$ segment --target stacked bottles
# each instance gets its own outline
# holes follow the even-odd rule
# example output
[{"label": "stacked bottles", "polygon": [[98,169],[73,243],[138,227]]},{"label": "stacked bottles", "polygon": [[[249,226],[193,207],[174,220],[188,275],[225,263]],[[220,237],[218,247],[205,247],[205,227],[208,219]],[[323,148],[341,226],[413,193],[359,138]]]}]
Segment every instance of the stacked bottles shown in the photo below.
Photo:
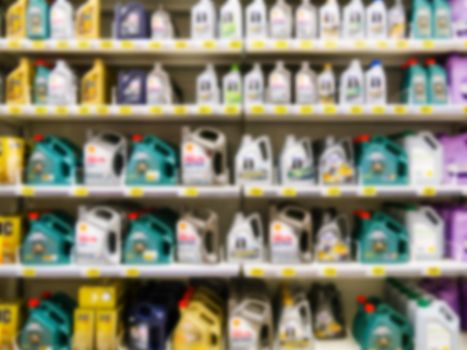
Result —
[{"label": "stacked bottles", "polygon": [[21,306],[19,301],[0,301],[0,346],[4,349],[8,350],[13,349],[15,345],[17,336],[22,319]]}]

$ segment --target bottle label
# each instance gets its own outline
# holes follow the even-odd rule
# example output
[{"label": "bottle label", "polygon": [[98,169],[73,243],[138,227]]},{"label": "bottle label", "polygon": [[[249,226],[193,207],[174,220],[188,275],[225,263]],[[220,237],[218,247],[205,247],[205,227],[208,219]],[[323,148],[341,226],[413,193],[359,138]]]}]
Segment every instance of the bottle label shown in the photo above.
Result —
[{"label": "bottle label", "polygon": [[315,35],[315,22],[314,15],[312,11],[307,9],[298,9],[296,16],[297,38],[313,38]]},{"label": "bottle label", "polygon": [[147,99],[149,104],[160,104],[165,103],[164,98],[164,85],[160,78],[157,76],[152,75],[148,78],[147,83]]},{"label": "bottle label", "polygon": [[431,18],[430,10],[427,8],[420,8],[418,11],[416,19],[417,28],[420,36],[425,37],[429,37],[431,34],[431,25],[430,16]]},{"label": "bottle label", "polygon": [[318,261],[325,262],[336,262],[345,260],[349,254],[349,249],[347,245],[340,239],[340,235],[333,230],[329,229],[328,230],[320,232],[316,248],[317,256]]},{"label": "bottle label", "polygon": [[448,99],[447,92],[447,88],[446,81],[443,76],[436,74],[432,76],[432,91],[434,99],[433,103],[447,103]]},{"label": "bottle label", "polygon": [[124,88],[123,92],[124,100],[128,103],[136,103],[140,102],[141,97],[143,89],[143,83],[141,79],[135,78],[137,79],[131,79]]},{"label": "bottle label", "polygon": [[310,180],[314,178],[314,174],[312,165],[310,160],[304,153],[303,149],[297,146],[293,146],[287,153],[283,166],[285,167],[288,180],[293,181],[299,181]]},{"label": "bottle label", "polygon": [[270,233],[271,255],[271,259],[275,262],[294,262],[299,260],[299,252],[297,232],[291,227],[287,224],[280,221],[275,220],[270,223]]},{"label": "bottle label", "polygon": [[245,228],[235,231],[233,240],[231,242],[230,254],[232,258],[240,260],[255,260],[260,258],[260,248],[257,241],[255,239],[253,233]]},{"label": "bottle label", "polygon": [[375,11],[370,14],[369,19],[369,34],[371,35],[380,37],[386,35],[384,21],[386,18],[382,13],[378,11]]},{"label": "bottle label", "polygon": [[269,171],[262,160],[260,160],[256,154],[251,152],[248,153],[244,152],[243,157],[240,163],[240,169],[237,175],[239,180],[247,181],[262,181],[267,179]]},{"label": "bottle label", "polygon": [[104,256],[105,249],[104,244],[107,240],[107,231],[103,231],[95,226],[85,221],[82,221],[77,224],[76,248],[76,252],[78,260],[94,260]]},{"label": "bottle label", "polygon": [[414,246],[414,251],[417,257],[421,257],[432,256],[436,256],[438,252],[438,245],[437,234],[436,230],[431,227],[426,223],[416,222],[413,227],[413,234],[412,238]]},{"label": "bottle label", "polygon": [[213,178],[212,157],[208,155],[206,150],[201,146],[195,143],[189,142],[183,145],[182,156],[183,175],[184,183],[189,184],[210,184],[213,182]]},{"label": "bottle label", "polygon": [[357,11],[353,11],[349,13],[348,25],[349,37],[355,38],[359,38],[359,36],[363,35],[363,17],[361,13]]},{"label": "bottle label", "polygon": [[418,104],[425,104],[427,103],[426,82],[424,77],[418,74],[413,77],[412,84],[412,92],[413,102],[417,103]]},{"label": "bottle label", "polygon": [[412,181],[415,183],[425,183],[428,181],[433,181],[435,177],[434,176],[439,170],[440,165],[436,165],[434,156],[431,150],[423,147],[413,147],[410,151],[411,169],[412,177],[413,177]]},{"label": "bottle label", "polygon": [[31,7],[29,11],[29,16],[30,24],[29,28],[30,34],[35,35],[44,35],[45,31],[44,22],[44,17],[42,12],[40,8],[36,7]]},{"label": "bottle label", "polygon": [[306,334],[306,332],[304,328],[306,325],[302,323],[300,318],[296,317],[289,317],[288,319],[282,320],[278,331],[279,339],[279,343],[282,349],[309,349],[311,343],[310,336]]},{"label": "bottle label", "polygon": [[316,88],[314,83],[311,77],[307,74],[298,74],[296,82],[296,97],[297,103],[302,104],[312,104],[316,102]]},{"label": "bottle label", "polygon": [[335,96],[335,88],[334,84],[331,79],[320,79],[318,88],[319,94],[319,99],[321,103],[328,104],[334,103],[335,101],[334,94]]},{"label": "bottle label", "polygon": [[202,262],[201,249],[202,242],[201,241],[201,237],[195,226],[191,223],[185,220],[181,220],[177,225],[177,253],[179,262],[184,262],[197,263]]},{"label": "bottle label", "polygon": [[358,103],[362,101],[363,99],[363,90],[362,85],[360,79],[357,78],[359,77],[354,77],[350,76],[347,82],[346,89],[346,102],[351,103]]},{"label": "bottle label", "polygon": [[288,102],[288,99],[290,87],[286,78],[283,74],[273,73],[270,78],[270,87],[269,89],[271,102],[280,103],[284,103]]},{"label": "bottle label", "polygon": [[326,39],[331,39],[338,38],[340,33],[338,15],[333,12],[328,10],[329,11],[323,11],[321,18],[321,28],[322,32],[321,34],[321,38]]},{"label": "bottle label", "polygon": [[286,38],[289,33],[289,19],[285,12],[280,8],[276,7],[272,9],[270,19],[271,36],[274,38]]},{"label": "bottle label", "polygon": [[429,322],[427,325],[427,331],[426,338],[427,336],[426,349],[434,349],[438,350],[447,349],[451,349],[451,335],[448,330],[441,326],[441,323],[437,322]]},{"label": "bottle label", "polygon": [[264,93],[263,88],[261,81],[255,79],[251,79],[246,82],[246,92],[245,94],[246,98],[246,102],[251,103],[262,103],[263,101],[263,97]]},{"label": "bottle label", "polygon": [[436,29],[435,27],[436,36],[439,37],[445,38],[450,37],[451,33],[451,23],[450,12],[448,9],[444,8],[438,8],[435,14],[435,23]]},{"label": "bottle label", "polygon": [[251,12],[248,18],[249,19],[248,24],[248,32],[249,36],[258,36],[264,34],[265,34],[265,26],[264,15],[259,11],[251,11]]},{"label": "bottle label", "polygon": [[224,102],[227,104],[240,104],[242,100],[241,87],[238,81],[236,80],[229,80],[226,85],[225,90],[225,97]]},{"label": "bottle label", "polygon": [[230,12],[231,11],[227,11],[222,15],[221,22],[221,38],[229,38],[235,35],[237,30],[236,27],[235,22],[235,18],[234,13]]},{"label": "bottle label", "polygon": [[67,79],[63,75],[59,74],[52,74],[49,78],[49,87],[48,92],[50,100],[53,104],[57,104],[64,105],[68,103],[66,94],[70,92],[69,90],[70,86],[67,86]]},{"label": "bottle label", "polygon": [[140,27],[139,23],[140,17],[137,13],[133,13],[128,14],[125,19],[121,22],[121,34],[124,36],[135,36],[139,34],[140,32]]},{"label": "bottle label", "polygon": [[229,322],[229,344],[232,350],[257,350],[260,345],[259,340],[259,334],[255,330],[248,320],[238,316],[234,316]]}]

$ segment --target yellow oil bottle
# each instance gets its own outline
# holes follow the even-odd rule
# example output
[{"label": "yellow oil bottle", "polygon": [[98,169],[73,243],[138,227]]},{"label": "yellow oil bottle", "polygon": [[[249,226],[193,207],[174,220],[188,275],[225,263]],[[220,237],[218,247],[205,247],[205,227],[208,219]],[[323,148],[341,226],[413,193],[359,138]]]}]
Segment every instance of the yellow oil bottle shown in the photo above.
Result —
[{"label": "yellow oil bottle", "polygon": [[83,77],[81,81],[81,95],[82,99],[81,103],[84,105],[104,105],[106,102],[107,91],[106,88],[107,74],[105,65],[102,59],[96,59],[92,68]]},{"label": "yellow oil bottle", "polygon": [[0,301],[0,349],[5,350],[14,350],[15,348],[14,344],[19,331],[20,319],[20,301],[10,302],[4,302]]},{"label": "yellow oil bottle", "polygon": [[87,2],[79,7],[76,13],[75,30],[76,38],[81,40],[90,39],[96,39],[100,38],[101,12],[101,5],[100,0],[88,0]]},{"label": "yellow oil bottle", "polygon": [[0,184],[13,184],[21,182],[21,175],[23,171],[23,162],[25,154],[25,143],[23,139],[16,137],[11,137],[7,136],[5,137],[0,137]]},{"label": "yellow oil bottle", "polygon": [[6,16],[6,37],[9,39],[20,39],[26,37],[26,16],[27,0],[17,0],[7,9]]},{"label": "yellow oil bottle", "polygon": [[31,91],[32,81],[34,74],[32,63],[29,59],[25,58],[21,58],[18,67],[8,75],[6,83],[6,103],[10,105],[26,105],[31,103]]},{"label": "yellow oil bottle", "polygon": [[0,264],[8,264],[15,263],[17,259],[17,252],[19,248],[21,240],[21,233],[22,221],[20,216],[15,216],[0,216]]}]

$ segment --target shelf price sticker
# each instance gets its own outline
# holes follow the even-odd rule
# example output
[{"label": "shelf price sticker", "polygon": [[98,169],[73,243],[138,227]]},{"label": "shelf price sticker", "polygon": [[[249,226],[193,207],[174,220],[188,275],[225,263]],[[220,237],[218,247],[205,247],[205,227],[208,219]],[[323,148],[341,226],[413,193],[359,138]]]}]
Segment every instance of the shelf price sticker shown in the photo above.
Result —
[{"label": "shelf price sticker", "polygon": [[323,110],[324,114],[329,115],[335,115],[337,112],[337,107],[334,105],[325,105],[323,108]]},{"label": "shelf price sticker", "polygon": [[312,49],[314,44],[312,40],[300,40],[299,44],[299,48],[303,50]]},{"label": "shelf price sticker", "polygon": [[279,192],[279,195],[283,197],[288,197],[292,198],[293,197],[297,197],[298,192],[296,187],[282,187]]},{"label": "shelf price sticker", "polygon": [[275,106],[274,107],[274,114],[279,115],[283,115],[287,114],[288,110],[288,107],[285,105],[277,105]]},{"label": "shelf price sticker", "polygon": [[102,115],[108,115],[109,111],[109,107],[105,105],[99,105],[101,106],[97,106],[96,110],[97,114]]},{"label": "shelf price sticker", "polygon": [[388,41],[386,40],[378,40],[376,43],[376,47],[380,49],[384,49],[388,48],[389,44],[388,46]]},{"label": "shelf price sticker", "polygon": [[34,268],[26,267],[28,268],[23,268],[21,271],[21,276],[24,277],[28,278],[32,278],[37,276],[37,270]]},{"label": "shelf price sticker", "polygon": [[421,114],[432,114],[433,112],[433,107],[428,105],[423,105],[425,106],[421,106],[420,109]]},{"label": "shelf price sticker", "polygon": [[262,105],[254,105],[250,107],[250,113],[253,114],[264,114],[265,110],[265,107]]},{"label": "shelf price sticker", "polygon": [[259,277],[263,277],[265,276],[265,272],[264,268],[260,267],[258,267],[254,266],[254,267],[249,268],[248,273],[249,276],[259,278]]},{"label": "shelf price sticker", "polygon": [[350,107],[350,113],[354,115],[359,115],[363,114],[364,110],[363,106],[359,105],[354,105]]},{"label": "shelf price sticker", "polygon": [[58,115],[65,116],[63,115],[68,115],[69,111],[68,107],[64,106],[57,106],[55,109],[55,113]]},{"label": "shelf price sticker", "polygon": [[133,109],[132,108],[131,106],[123,105],[125,106],[120,106],[119,108],[119,112],[121,115],[125,115],[126,116],[132,114]]},{"label": "shelf price sticker", "polygon": [[264,196],[264,189],[260,187],[254,186],[256,187],[248,187],[246,193],[247,191],[247,196],[252,197],[260,197]]},{"label": "shelf price sticker", "polygon": [[284,50],[288,49],[289,45],[287,40],[276,40],[274,43],[275,48],[279,50]]},{"label": "shelf price sticker", "polygon": [[41,40],[39,41],[35,41],[37,40],[33,41],[32,42],[32,47],[35,49],[42,49],[46,48],[46,42]]},{"label": "shelf price sticker", "polygon": [[372,266],[369,271],[369,275],[372,277],[377,277],[382,278],[380,277],[385,277],[387,274],[386,268],[383,266]]},{"label": "shelf price sticker", "polygon": [[396,115],[400,115],[407,114],[407,107],[402,105],[398,105],[394,106],[394,112]]},{"label": "shelf price sticker", "polygon": [[91,278],[99,278],[101,275],[101,270],[98,268],[86,268],[83,273],[84,277]]},{"label": "shelf price sticker", "polygon": [[211,106],[207,105],[201,105],[199,106],[198,107],[198,113],[204,115],[208,115],[213,113],[213,110]]},{"label": "shelf price sticker", "polygon": [[360,49],[366,48],[366,44],[365,40],[363,40],[359,39],[361,40],[356,40],[354,43],[354,47]]},{"label": "shelf price sticker", "polygon": [[149,43],[149,48],[154,49],[160,49],[162,48],[162,44],[161,41],[156,41],[154,40]]},{"label": "shelf price sticker", "polygon": [[35,196],[35,189],[33,187],[27,186],[22,186],[20,190],[20,194],[25,197],[31,197]]},{"label": "shelf price sticker", "polygon": [[7,43],[7,47],[11,49],[17,49],[21,48],[21,42],[18,40],[8,40]]},{"label": "shelf price sticker", "polygon": [[35,107],[35,113],[38,115],[44,115],[48,113],[48,107],[44,106],[39,106]]},{"label": "shelf price sticker", "polygon": [[337,48],[337,41],[335,40],[326,40],[324,43],[324,48],[329,49],[333,49]]},{"label": "shelf price sticker", "polygon": [[232,49],[241,49],[242,47],[242,42],[239,40],[233,40],[229,42],[229,47]]},{"label": "shelf price sticker", "polygon": [[240,109],[238,105],[228,105],[224,107],[224,113],[227,115],[238,115],[240,111]]},{"label": "shelf price sticker", "polygon": [[158,105],[157,105],[149,107],[149,111],[150,115],[161,115],[163,112],[163,107]]},{"label": "shelf price sticker", "polygon": [[199,188],[197,187],[184,187],[180,192],[180,196],[183,197],[198,197],[199,195]]},{"label": "shelf price sticker", "polygon": [[77,197],[85,197],[89,196],[89,190],[87,187],[79,186],[80,187],[75,187],[72,191],[72,196]]},{"label": "shelf price sticker", "polygon": [[188,47],[188,43],[184,40],[177,40],[175,43],[175,48],[178,49],[186,49]]},{"label": "shelf price sticker", "polygon": [[337,277],[338,273],[337,269],[336,267],[328,266],[324,266],[320,271],[320,275],[324,277],[330,278],[334,278]]},{"label": "shelf price sticker", "polygon": [[327,187],[323,189],[322,195],[325,197],[339,197],[342,195],[342,191],[340,187]]},{"label": "shelf price sticker", "polygon": [[463,108],[464,115],[465,114],[467,114],[467,106],[466,104]]},{"label": "shelf price sticker", "polygon": [[430,186],[426,186],[426,187],[421,188],[419,193],[421,196],[428,197],[435,197],[437,194],[437,189],[434,187]]},{"label": "shelf price sticker", "polygon": [[123,40],[122,42],[121,40],[120,47],[121,49],[128,50],[134,49],[135,45],[136,44],[132,41],[128,40]]},{"label": "shelf price sticker", "polygon": [[23,110],[21,106],[17,105],[11,105],[13,106],[8,106],[8,113],[12,115],[17,115],[21,114]]},{"label": "shelf price sticker", "polygon": [[86,49],[90,48],[91,45],[89,41],[85,40],[81,40],[77,42],[76,45],[78,49]]},{"label": "shelf price sticker", "polygon": [[215,49],[216,47],[216,42],[213,40],[204,40],[202,44],[203,48],[206,49]]},{"label": "shelf price sticker", "polygon": [[304,115],[309,115],[313,113],[313,106],[309,105],[301,105],[299,108],[299,114]]},{"label": "shelf price sticker", "polygon": [[402,39],[401,40],[397,40],[396,45],[397,48],[400,49],[405,49],[409,47],[409,43],[408,40]]},{"label": "shelf price sticker", "polygon": [[422,271],[423,276],[432,277],[440,277],[442,274],[442,269],[438,266],[430,266],[426,268]]},{"label": "shelf price sticker", "polygon": [[186,115],[187,113],[187,108],[185,106],[181,105],[176,105],[174,106],[173,107],[173,111],[175,115]]},{"label": "shelf price sticker", "polygon": [[113,41],[111,40],[104,40],[100,42],[100,47],[103,49],[109,49],[113,48]]},{"label": "shelf price sticker", "polygon": [[254,40],[251,45],[252,45],[253,50],[254,49],[261,49],[265,47],[265,42],[262,40]]},{"label": "shelf price sticker", "polygon": [[286,278],[292,278],[297,276],[297,272],[296,268],[292,267],[285,267],[280,270],[280,276]]},{"label": "shelf price sticker", "polygon": [[124,270],[124,277],[133,278],[137,278],[141,276],[141,270],[138,268],[128,268]]},{"label": "shelf price sticker", "polygon": [[88,106],[79,106],[78,110],[78,114],[81,115],[87,115],[91,112],[90,111]]},{"label": "shelf price sticker", "polygon": [[143,197],[145,193],[144,194],[144,189],[140,187],[133,187],[129,189],[128,194],[131,197]]},{"label": "shelf price sticker", "polygon": [[373,114],[380,115],[385,113],[385,111],[386,111],[384,106],[376,105],[378,106],[373,106],[371,110]]},{"label": "shelf price sticker", "polygon": [[361,187],[360,193],[362,196],[367,197],[373,197],[377,196],[378,192],[376,187],[370,186],[366,186],[362,188]]},{"label": "shelf price sticker", "polygon": [[58,49],[67,49],[69,48],[69,44],[68,41],[64,40],[59,40],[58,42],[57,40],[55,47]]},{"label": "shelf price sticker", "polygon": [[423,49],[433,49],[435,46],[435,42],[432,40],[423,40],[422,45]]}]

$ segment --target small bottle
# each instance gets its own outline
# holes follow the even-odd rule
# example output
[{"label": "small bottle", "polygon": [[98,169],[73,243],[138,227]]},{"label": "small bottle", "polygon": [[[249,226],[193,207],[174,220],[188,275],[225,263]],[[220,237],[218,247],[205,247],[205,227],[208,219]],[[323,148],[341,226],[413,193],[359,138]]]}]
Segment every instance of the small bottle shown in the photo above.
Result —
[{"label": "small bottle", "polygon": [[383,39],[387,38],[388,29],[387,31],[388,24],[387,17],[387,10],[385,5],[384,0],[373,0],[371,4],[367,7],[366,12],[366,37],[369,39]]},{"label": "small bottle", "polygon": [[292,36],[292,11],[290,6],[283,0],[276,0],[276,3],[272,7],[270,11],[269,22],[269,32],[270,38],[277,39],[290,39]]},{"label": "small bottle", "polygon": [[265,89],[264,76],[261,67],[260,63],[255,63],[251,71],[246,74],[244,81],[244,87],[243,89],[244,93],[245,105],[260,104],[264,103],[265,93]]},{"label": "small bottle", "polygon": [[317,12],[316,7],[311,4],[310,0],[302,0],[302,3],[297,8],[295,14],[295,32],[296,38],[301,39],[312,39],[317,37],[317,31],[318,23]]},{"label": "small bottle", "polygon": [[318,99],[319,103],[324,104],[335,104],[336,86],[336,82],[335,77],[331,63],[326,63],[323,70],[318,77]]},{"label": "small bottle", "polygon": [[291,73],[287,70],[283,61],[278,61],[273,71],[270,73],[268,81],[268,102],[275,104],[287,104],[291,103]]}]

